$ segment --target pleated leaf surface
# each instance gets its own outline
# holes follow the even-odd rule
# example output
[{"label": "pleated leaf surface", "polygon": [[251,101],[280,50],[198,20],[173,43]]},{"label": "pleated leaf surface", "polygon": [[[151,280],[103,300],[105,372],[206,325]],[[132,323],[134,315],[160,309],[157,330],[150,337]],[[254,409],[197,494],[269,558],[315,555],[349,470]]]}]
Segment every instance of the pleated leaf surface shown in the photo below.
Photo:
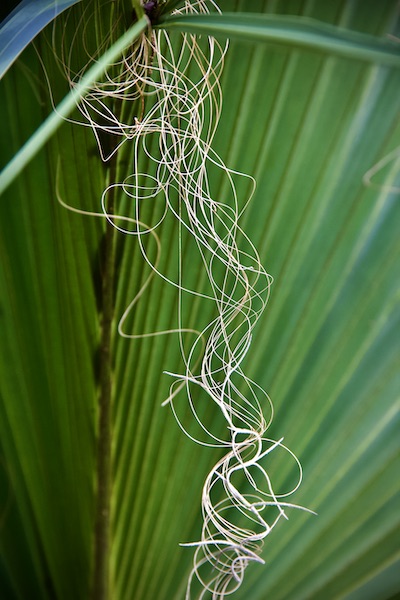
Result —
[{"label": "pleated leaf surface", "polygon": [[[231,41],[222,78],[224,108],[214,147],[227,165],[256,177],[257,189],[240,223],[260,252],[262,263],[274,278],[269,304],[257,327],[243,370],[269,393],[276,410],[269,436],[283,439],[301,460],[305,478],[293,501],[318,512],[318,517],[295,511],[269,535],[262,553],[267,565],[250,565],[242,588],[232,598],[258,600],[388,599],[400,592],[399,559],[399,274],[400,176],[399,69],[285,44]],[[96,143],[89,129],[66,123],[0,199],[0,258],[1,326],[0,344],[1,550],[0,583],[3,598],[87,598],[91,571],[95,496],[95,450],[98,386],[98,355],[102,309],[99,297],[104,221],[68,212],[57,201],[57,194],[74,207],[97,212],[110,173],[96,156]],[[183,435],[168,407],[162,407],[172,380],[164,371],[180,372],[182,365],[177,335],[128,340],[113,334],[113,461],[111,579],[112,600],[183,600],[193,552],[178,543],[198,540],[201,532],[201,489],[208,471],[221,455],[219,450],[199,447]],[[1,82],[1,158],[4,165],[50,111],[49,94],[34,50],[28,47]],[[381,38],[399,35],[399,14],[396,2],[256,0],[252,3],[224,0],[222,10],[308,17]],[[124,326],[133,333],[148,333],[177,327],[177,291],[162,280],[154,277]],[[120,235],[116,242],[115,324],[150,273],[134,238]],[[162,225],[160,271],[175,278],[179,233],[175,219],[167,218]],[[200,293],[210,290],[195,243],[183,235],[184,259],[189,279]],[[51,56],[48,31],[37,42],[38,51],[47,68],[54,96],[59,100],[68,89]],[[211,304],[188,298],[182,308],[188,327],[201,328],[215,315]],[[290,476],[286,460],[270,460],[276,487],[285,486]],[[216,408],[204,401],[205,420],[223,435],[225,422]],[[67,27],[78,26],[82,7],[73,7]],[[140,171],[153,174],[149,157],[140,156]],[[221,196],[227,191],[215,173],[212,184]],[[156,223],[158,207],[148,206],[149,219]],[[242,182],[238,199],[247,200],[248,186]],[[191,413],[182,411],[186,426],[191,427]]]}]

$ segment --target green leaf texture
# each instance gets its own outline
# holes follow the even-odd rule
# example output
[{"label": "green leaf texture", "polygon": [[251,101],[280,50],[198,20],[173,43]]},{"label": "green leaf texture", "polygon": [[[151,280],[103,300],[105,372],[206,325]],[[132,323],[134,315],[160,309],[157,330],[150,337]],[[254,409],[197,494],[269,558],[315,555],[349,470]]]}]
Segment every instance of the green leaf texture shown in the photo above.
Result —
[{"label": "green leaf texture", "polygon": [[161,26],[182,31],[188,31],[199,35],[203,34],[224,36],[235,39],[246,40],[256,43],[270,43],[292,45],[300,49],[314,49],[320,52],[386,64],[400,67],[400,53],[398,44],[385,39],[379,40],[374,36],[370,36],[348,29],[325,24],[311,18],[243,13],[225,13],[217,15],[213,14],[171,16],[161,21]]},{"label": "green leaf texture", "polygon": [[[251,565],[234,600],[386,600],[400,593],[399,558],[399,299],[398,270],[400,210],[400,141],[398,69],[284,44],[253,44],[232,40],[222,79],[224,108],[214,147],[228,166],[256,177],[257,190],[240,222],[260,252],[262,263],[274,278],[270,301],[257,327],[243,370],[270,393],[276,412],[268,435],[285,441],[301,460],[305,478],[293,501],[318,512],[318,517],[295,511],[269,535],[262,553],[267,565]],[[0,360],[1,542],[0,589],[5,599],[87,599],[92,566],[95,495],[95,468],[100,327],[103,221],[67,211],[57,201],[57,192],[69,205],[96,212],[111,171],[98,160],[94,138],[89,129],[65,123],[0,199]],[[111,592],[112,600],[183,600],[193,552],[178,543],[199,540],[201,528],[201,489],[209,469],[220,458],[219,450],[203,448],[184,437],[168,407],[161,407],[172,381],[163,371],[179,372],[182,368],[177,335],[125,340],[115,332],[113,342],[113,458]],[[1,83],[1,163],[6,163],[49,113],[48,93],[35,53],[28,47]],[[377,48],[387,36],[399,36],[399,11],[395,1],[347,1],[253,0],[250,9],[257,15],[301,16],[377,38]],[[138,334],[177,327],[177,293],[173,287],[154,277],[126,323],[126,329]],[[150,273],[133,238],[118,235],[116,245],[115,324]],[[178,226],[171,217],[162,224],[160,271],[176,276]],[[183,235],[184,259],[194,286],[204,293],[209,289],[197,248]],[[67,90],[48,44],[48,31],[37,42],[57,101]],[[187,325],[196,329],[215,316],[210,305],[188,299],[183,308]],[[271,465],[275,485],[285,487],[291,475],[286,462],[277,458]],[[204,415],[215,431],[224,432],[224,421],[216,409],[204,401]],[[249,2],[224,0],[221,9],[231,12],[249,11]],[[190,430],[193,421],[182,397],[182,418]],[[211,182],[221,196],[227,191],[216,173]],[[73,7],[68,28],[79,22],[81,7]],[[140,156],[140,171],[153,173],[147,156]],[[147,215],[156,223],[158,207],[150,205]],[[245,200],[249,189],[242,182],[239,197]]]}]

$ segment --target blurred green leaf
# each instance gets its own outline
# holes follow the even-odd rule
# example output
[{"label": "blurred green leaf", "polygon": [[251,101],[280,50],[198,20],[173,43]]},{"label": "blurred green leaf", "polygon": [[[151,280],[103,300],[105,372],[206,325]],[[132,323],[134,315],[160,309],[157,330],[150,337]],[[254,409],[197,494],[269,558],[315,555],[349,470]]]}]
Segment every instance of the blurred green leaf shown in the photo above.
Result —
[{"label": "blurred green leaf", "polygon": [[53,20],[63,11],[80,1],[81,0],[23,0],[16,7],[0,25],[0,79],[24,49],[37,35],[47,25]]}]

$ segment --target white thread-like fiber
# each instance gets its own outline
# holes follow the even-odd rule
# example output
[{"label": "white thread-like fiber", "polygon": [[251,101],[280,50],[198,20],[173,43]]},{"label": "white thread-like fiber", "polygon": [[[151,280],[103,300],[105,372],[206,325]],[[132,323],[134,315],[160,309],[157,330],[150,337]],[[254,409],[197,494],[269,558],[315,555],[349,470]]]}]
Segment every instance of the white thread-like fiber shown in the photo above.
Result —
[{"label": "white thread-like fiber", "polygon": [[[148,31],[119,63],[111,66],[104,80],[96,84],[78,106],[87,124],[93,129],[103,160],[110,160],[123,144],[133,144],[133,162],[128,176],[121,182],[113,182],[104,190],[101,201],[102,215],[122,234],[136,236],[144,259],[155,273],[178,289],[179,327],[174,330],[141,334],[124,330],[127,316],[148,285],[149,279],[128,306],[119,323],[119,335],[131,338],[178,332],[185,369],[183,373],[169,373],[174,379],[167,400],[180,426],[191,439],[202,445],[226,448],[226,454],[211,470],[204,484],[202,496],[203,525],[200,540],[183,545],[195,547],[193,568],[188,581],[186,599],[191,598],[195,578],[202,584],[199,599],[209,596],[215,599],[231,594],[241,585],[247,566],[253,562],[264,562],[260,555],[264,540],[289,508],[302,508],[282,500],[298,489],[303,474],[299,461],[283,443],[265,437],[273,415],[272,405],[267,394],[243,373],[241,365],[251,345],[253,330],[267,303],[272,279],[262,266],[257,252],[250,239],[240,228],[239,220],[254,191],[254,178],[228,169],[211,147],[221,110],[222,96],[219,81],[228,44],[223,47],[212,37],[199,40],[193,35],[183,34],[179,45],[164,30]],[[161,240],[156,231],[168,214],[177,218],[181,232],[189,232],[197,247],[212,290],[207,293],[185,287],[181,246],[177,280],[171,280],[159,270]],[[214,304],[215,317],[202,331],[196,332],[182,322],[182,296],[191,294]],[[298,480],[292,490],[276,493],[271,478],[273,455],[284,451],[298,468]],[[193,392],[194,388],[201,388],[201,402],[211,402],[219,408],[226,422],[226,437],[221,437],[210,431],[202,421]],[[199,439],[186,430],[178,416],[177,403],[182,401],[181,389],[186,389],[187,402],[205,438]],[[133,218],[108,210],[108,195],[114,187],[131,202]],[[146,225],[142,216],[142,204],[151,200],[165,205],[157,222],[151,226]],[[229,193],[220,198],[213,191],[209,176],[210,169],[222,171]],[[187,0],[182,12],[193,13],[219,9],[213,1]],[[140,114],[125,120],[112,107],[120,102],[134,102],[141,107]],[[252,190],[245,202],[238,200],[235,179],[246,177]],[[145,154],[155,167],[153,176],[140,172],[139,158]],[[149,235],[156,241],[156,259],[151,260],[144,240]],[[115,138],[115,146],[106,154],[101,141],[104,133]],[[197,336],[188,352],[184,349],[183,335],[187,331]],[[71,86],[83,73],[74,74],[65,67]],[[63,56],[64,65],[69,65],[68,56]]]}]

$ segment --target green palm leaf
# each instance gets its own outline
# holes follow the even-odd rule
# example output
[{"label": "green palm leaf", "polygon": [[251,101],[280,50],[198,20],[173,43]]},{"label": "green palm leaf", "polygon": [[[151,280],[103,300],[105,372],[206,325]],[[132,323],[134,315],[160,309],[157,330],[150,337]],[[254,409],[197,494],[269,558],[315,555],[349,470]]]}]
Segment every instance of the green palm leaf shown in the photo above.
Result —
[{"label": "green palm leaf", "polygon": [[[292,501],[317,511],[317,518],[293,509],[266,540],[263,555],[267,565],[250,565],[236,598],[287,600],[342,598],[384,600],[399,593],[399,444],[398,363],[399,341],[398,235],[400,186],[398,68],[378,61],[379,51],[398,61],[396,48],[386,38],[398,36],[399,9],[392,1],[309,3],[259,0],[252,2],[253,20],[297,24],[302,32],[303,19],[316,19],[322,39],[330,26],[348,30],[348,39],[368,41],[368,53],[359,61],[324,49],[303,49],[291,40],[251,45],[237,38],[231,42],[222,78],[224,108],[213,146],[229,167],[255,176],[257,189],[240,223],[260,252],[262,262],[275,279],[267,309],[258,324],[242,370],[270,394],[276,411],[268,436],[285,441],[301,460],[305,479]],[[208,471],[221,456],[221,450],[201,448],[183,435],[168,407],[161,407],[172,381],[163,371],[180,373],[182,365],[177,335],[125,340],[116,333],[116,323],[151,273],[134,238],[110,233],[103,220],[63,209],[57,198],[78,209],[99,213],[102,190],[127,168],[128,152],[120,154],[116,166],[101,163],[91,129],[65,122],[5,191],[0,200],[0,346],[1,550],[0,589],[4,598],[88,598],[94,565],[98,400],[105,386],[102,376],[110,368],[112,379],[112,448],[111,525],[109,598],[128,600],[182,600],[194,552],[178,543],[199,540],[201,528],[201,490]],[[6,165],[50,113],[49,94],[35,50],[29,46],[1,81],[1,164]],[[139,334],[177,328],[177,290],[155,276],[125,322],[123,330]],[[51,31],[41,33],[36,46],[47,71],[56,104],[70,91],[51,48]],[[176,274],[178,224],[171,217],[162,223],[160,270],[172,279]],[[183,232],[184,263],[198,292],[211,291],[196,246]],[[87,41],[90,48],[101,47],[117,7],[98,10],[96,2]],[[198,329],[215,317],[212,306],[197,299],[186,301],[182,309],[186,327]],[[206,422],[222,436],[226,425],[218,410],[199,393],[195,396]],[[288,461],[278,455],[269,465],[276,488],[289,486],[292,475]],[[104,323],[110,291],[114,290],[112,356],[104,360]],[[72,39],[85,9],[78,3],[55,30]],[[221,5],[233,21],[250,22],[248,3],[225,0]],[[198,433],[182,396],[176,400],[185,426]],[[229,191],[218,171],[209,173],[213,187],[222,198]],[[144,152],[139,158],[139,171],[154,175],[154,168]],[[131,24],[128,2],[115,38]],[[77,71],[87,60],[83,46],[74,57]],[[249,185],[238,180],[239,202],[247,199]],[[156,223],[158,205],[148,204],[146,216]],[[214,14],[203,27],[217,26],[219,17]],[[153,259],[157,250],[151,238],[147,248]]]}]

